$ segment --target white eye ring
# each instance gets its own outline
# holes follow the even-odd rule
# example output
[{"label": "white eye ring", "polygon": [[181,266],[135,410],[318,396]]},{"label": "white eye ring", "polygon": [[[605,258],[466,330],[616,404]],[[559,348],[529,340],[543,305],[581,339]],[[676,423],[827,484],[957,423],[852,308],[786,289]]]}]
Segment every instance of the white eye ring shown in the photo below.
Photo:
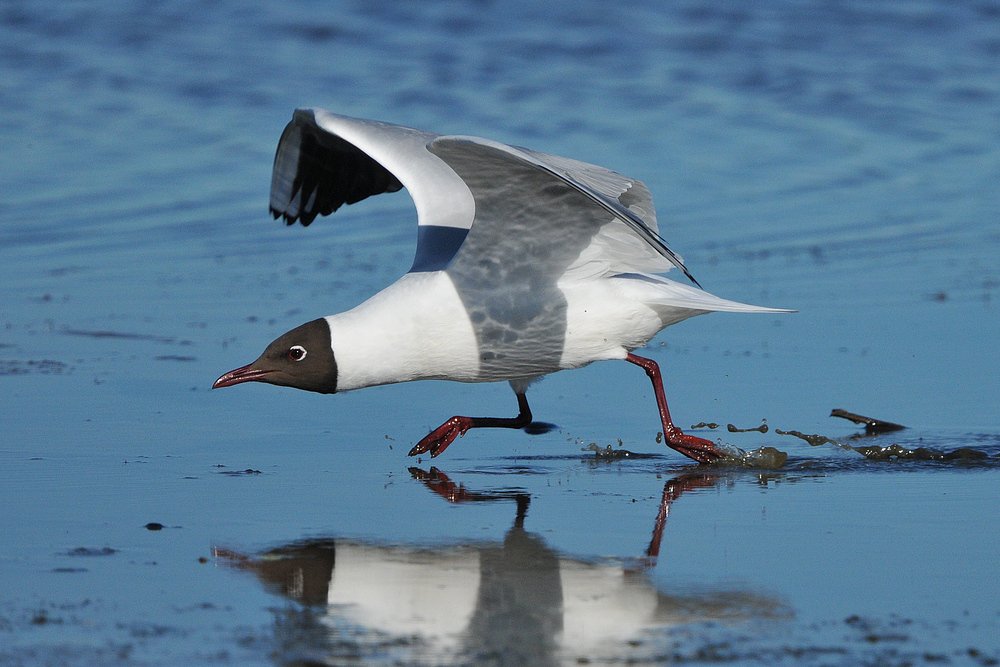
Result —
[{"label": "white eye ring", "polygon": [[290,348],[288,354],[289,358],[295,361],[301,361],[306,358],[307,352],[305,348],[299,345],[295,345]]}]

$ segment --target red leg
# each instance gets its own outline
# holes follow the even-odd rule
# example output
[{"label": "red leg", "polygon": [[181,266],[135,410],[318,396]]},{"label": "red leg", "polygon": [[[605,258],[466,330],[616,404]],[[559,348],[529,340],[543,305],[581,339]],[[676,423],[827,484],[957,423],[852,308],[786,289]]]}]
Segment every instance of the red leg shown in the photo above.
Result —
[{"label": "red leg", "polygon": [[660,371],[655,361],[629,353],[626,360],[643,368],[652,382],[661,418],[665,443],[670,447],[696,461],[700,463],[709,463],[725,456],[709,440],[685,434],[672,423],[665,398]]},{"label": "red leg", "polygon": [[470,428],[496,427],[519,429],[528,426],[532,421],[532,416],[524,393],[518,393],[517,397],[519,408],[519,415],[514,418],[494,418],[454,416],[426,436],[410,450],[409,455],[413,456],[429,452],[432,458],[438,456],[458,437],[464,435]]}]

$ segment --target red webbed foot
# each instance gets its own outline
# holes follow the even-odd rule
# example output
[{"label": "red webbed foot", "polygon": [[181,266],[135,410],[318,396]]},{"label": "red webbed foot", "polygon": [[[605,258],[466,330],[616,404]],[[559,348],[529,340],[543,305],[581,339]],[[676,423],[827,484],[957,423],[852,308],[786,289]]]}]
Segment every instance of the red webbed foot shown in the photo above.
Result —
[{"label": "red webbed foot", "polygon": [[430,452],[431,458],[438,456],[457,438],[474,426],[473,418],[460,416],[454,416],[426,436],[409,451],[409,456],[414,456]]},{"label": "red webbed foot", "polygon": [[673,432],[664,434],[665,444],[682,454],[700,463],[711,463],[725,456],[711,441],[695,436],[686,434],[675,428]]},{"label": "red webbed foot", "polygon": [[409,455],[414,456],[429,452],[432,458],[442,453],[456,438],[465,434],[469,429],[487,427],[520,429],[529,426],[532,421],[531,413],[524,393],[516,391],[519,408],[519,416],[512,418],[474,417],[454,416],[426,436],[410,450]]}]

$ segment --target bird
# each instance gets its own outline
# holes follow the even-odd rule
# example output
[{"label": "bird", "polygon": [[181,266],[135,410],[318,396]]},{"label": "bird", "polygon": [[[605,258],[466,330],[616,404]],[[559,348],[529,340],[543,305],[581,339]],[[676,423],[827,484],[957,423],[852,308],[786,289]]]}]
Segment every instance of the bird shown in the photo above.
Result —
[{"label": "bird", "polygon": [[[408,454],[438,456],[471,428],[525,429],[534,423],[526,395],[529,386],[545,375],[606,360],[623,360],[642,368],[652,383],[667,446],[699,463],[710,463],[726,456],[713,442],[681,431],[671,419],[657,362],[633,353],[669,325],[709,312],[781,313],[791,311],[732,302],[705,292],[660,235],[650,190],[640,181],[599,166],[473,136],[438,134],[374,120],[347,117],[318,108],[297,108],[277,143],[272,175],[269,212],[289,225],[307,226],[319,217],[378,194],[408,190],[417,211],[416,251],[410,271],[353,309],[304,323],[273,340],[256,361],[219,376],[212,389],[255,381],[323,393],[340,393],[373,386],[430,379],[464,382],[509,382],[518,404],[516,417],[453,416],[414,445]],[[660,275],[677,268],[692,284],[674,281]]]}]

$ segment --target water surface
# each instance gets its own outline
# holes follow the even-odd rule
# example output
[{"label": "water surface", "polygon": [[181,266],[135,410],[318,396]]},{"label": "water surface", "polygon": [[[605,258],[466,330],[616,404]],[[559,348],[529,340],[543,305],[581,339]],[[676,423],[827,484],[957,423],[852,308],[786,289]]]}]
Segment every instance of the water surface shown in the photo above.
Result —
[{"label": "water surface", "polygon": [[[11,3],[0,9],[0,147],[9,167],[0,184],[0,484],[1,662],[16,664],[281,664],[363,662],[697,662],[843,664],[993,664],[1000,658],[997,535],[1000,375],[998,156],[1000,8],[990,3],[694,3],[663,9],[656,2],[608,8],[600,3],[350,3],[336,9],[315,3]],[[265,210],[274,146],[294,107],[312,105],[437,131],[479,135],[598,163],[643,180],[653,193],[663,234],[706,288],[726,298],[800,310],[793,316],[703,316],[668,329],[643,350],[665,369],[668,400],[678,424],[719,423],[701,434],[747,450],[771,446],[789,455],[780,469],[698,468],[657,443],[656,405],[641,370],[610,362],[547,378],[529,393],[535,417],[558,425],[549,434],[473,431],[432,462],[405,457],[412,444],[451,414],[513,415],[509,388],[426,382],[325,397],[260,385],[210,393],[214,378],[253,359],[270,339],[302,322],[353,306],[405,272],[412,262],[415,214],[405,191],[368,200],[302,230],[273,223]],[[873,460],[828,443],[814,447],[777,429],[868,445],[981,451],[979,460]],[[901,424],[906,431],[849,441],[864,429],[828,416],[835,407]],[[598,461],[590,444],[649,456]],[[768,432],[728,433],[725,424],[751,429],[766,420]]]}]

